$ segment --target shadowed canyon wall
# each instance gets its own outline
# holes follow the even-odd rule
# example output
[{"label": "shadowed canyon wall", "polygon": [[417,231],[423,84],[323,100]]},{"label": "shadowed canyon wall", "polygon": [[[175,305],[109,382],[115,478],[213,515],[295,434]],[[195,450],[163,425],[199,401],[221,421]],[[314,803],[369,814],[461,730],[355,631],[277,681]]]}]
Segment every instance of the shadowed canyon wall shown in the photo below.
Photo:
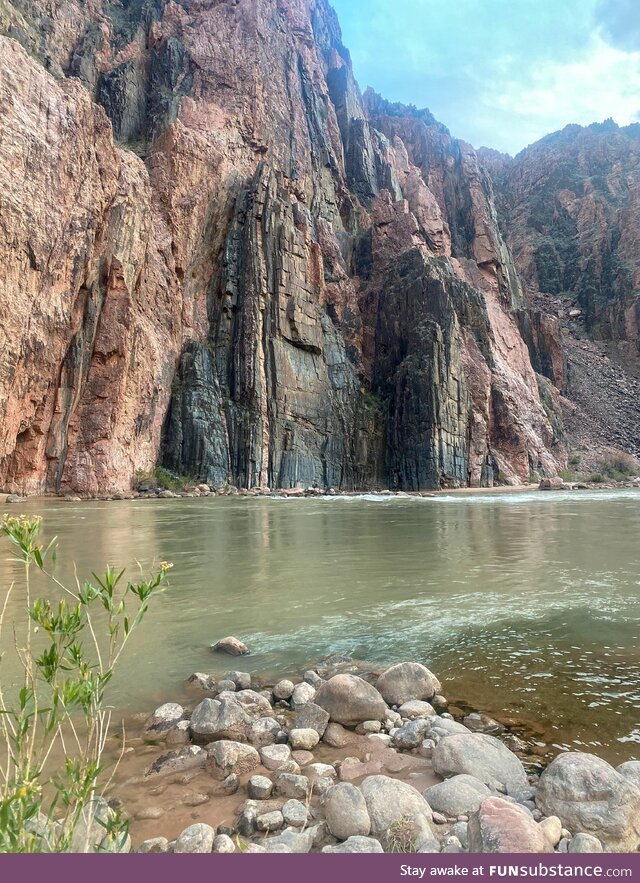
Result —
[{"label": "shadowed canyon wall", "polygon": [[540,292],[566,299],[568,310],[573,306],[581,310],[589,335],[597,339],[628,343],[636,353],[640,337],[640,123],[621,128],[610,120],[586,127],[572,125],[543,139],[525,150],[514,159],[489,151],[480,151],[482,161],[491,172],[496,184],[502,224],[521,276],[532,294]]},{"label": "shadowed canyon wall", "polygon": [[159,0],[116,3],[0,2],[0,205],[0,485],[8,490],[93,494],[129,490],[136,473],[161,464],[177,473],[219,485],[287,487],[312,484],[345,489],[389,486],[405,490],[524,481],[532,471],[554,474],[567,458],[554,414],[556,393],[522,337],[523,294],[516,269],[498,226],[492,184],[474,152],[429,115],[359,92],[335,15],[325,0]]}]

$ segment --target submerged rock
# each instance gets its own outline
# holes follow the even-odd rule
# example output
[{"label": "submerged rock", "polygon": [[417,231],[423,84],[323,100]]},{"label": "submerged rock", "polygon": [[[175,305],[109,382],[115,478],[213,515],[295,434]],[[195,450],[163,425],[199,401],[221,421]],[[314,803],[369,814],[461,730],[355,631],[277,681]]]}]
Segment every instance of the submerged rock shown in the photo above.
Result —
[{"label": "submerged rock", "polygon": [[248,654],[249,650],[246,644],[245,644],[235,637],[229,636],[212,645],[212,650],[215,652],[225,653],[232,656],[239,656]]}]

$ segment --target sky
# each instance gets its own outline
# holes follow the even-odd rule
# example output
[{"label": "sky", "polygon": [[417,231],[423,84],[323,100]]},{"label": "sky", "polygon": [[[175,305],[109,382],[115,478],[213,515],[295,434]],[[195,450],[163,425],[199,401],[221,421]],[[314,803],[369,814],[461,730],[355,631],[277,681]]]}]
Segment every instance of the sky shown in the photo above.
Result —
[{"label": "sky", "polygon": [[640,121],[640,0],[331,0],[342,25],[344,43],[351,52],[355,73],[362,90],[370,85],[388,99],[427,108],[457,136],[477,147],[485,146],[513,154],[547,134],[572,123],[586,125],[612,117],[620,126]]}]

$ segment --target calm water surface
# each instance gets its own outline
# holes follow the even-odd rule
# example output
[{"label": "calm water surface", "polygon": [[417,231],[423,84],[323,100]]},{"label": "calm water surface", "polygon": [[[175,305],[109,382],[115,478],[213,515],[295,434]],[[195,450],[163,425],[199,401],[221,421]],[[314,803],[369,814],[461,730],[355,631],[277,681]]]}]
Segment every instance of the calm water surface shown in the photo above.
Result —
[{"label": "calm water surface", "polygon": [[[295,673],[329,653],[342,652],[378,664],[421,659],[441,676],[446,694],[460,703],[522,722],[544,750],[550,747],[587,747],[617,762],[640,754],[640,492],[601,492],[450,495],[425,499],[347,498],[300,500],[221,498],[102,503],[29,502],[21,510],[44,515],[46,535],[60,537],[59,576],[72,580],[74,560],[81,579],[109,564],[148,568],[165,559],[174,563],[169,590],[161,596],[127,653],[110,698],[123,711],[139,711],[183,695],[183,679],[196,669],[221,674],[234,666],[257,673]],[[239,662],[210,653],[209,644],[230,633],[248,642],[252,654]],[[5,546],[0,555],[0,586],[4,587],[20,574]],[[24,596],[16,593],[9,604],[10,618],[24,607]],[[4,685],[15,672],[6,658],[0,671]]]}]

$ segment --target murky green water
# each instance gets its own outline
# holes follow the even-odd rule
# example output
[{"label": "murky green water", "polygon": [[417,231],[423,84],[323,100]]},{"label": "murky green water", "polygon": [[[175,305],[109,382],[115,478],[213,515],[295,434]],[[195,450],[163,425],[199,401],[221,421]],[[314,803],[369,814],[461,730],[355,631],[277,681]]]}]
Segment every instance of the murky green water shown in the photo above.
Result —
[{"label": "murky green water", "polygon": [[[328,653],[343,652],[380,664],[407,659],[425,661],[441,676],[447,696],[489,712],[518,718],[538,732],[541,745],[584,746],[618,761],[640,754],[640,492],[602,492],[563,494],[538,493],[448,496],[425,499],[345,498],[300,501],[237,498],[73,504],[54,502],[25,504],[24,510],[45,515],[46,535],[60,537],[59,574],[72,580],[74,560],[81,578],[108,564],[150,566],[165,559],[174,562],[169,591],[161,597],[127,655],[111,696],[118,708],[139,711],[182,695],[183,681],[194,670],[222,673],[235,666],[255,672],[296,672]],[[210,642],[231,633],[247,642],[253,652],[239,663],[210,653]],[[6,586],[18,573],[5,546],[0,557],[0,586]],[[25,601],[16,593],[8,609],[14,617]],[[10,662],[0,668],[4,685],[12,676]]]}]

